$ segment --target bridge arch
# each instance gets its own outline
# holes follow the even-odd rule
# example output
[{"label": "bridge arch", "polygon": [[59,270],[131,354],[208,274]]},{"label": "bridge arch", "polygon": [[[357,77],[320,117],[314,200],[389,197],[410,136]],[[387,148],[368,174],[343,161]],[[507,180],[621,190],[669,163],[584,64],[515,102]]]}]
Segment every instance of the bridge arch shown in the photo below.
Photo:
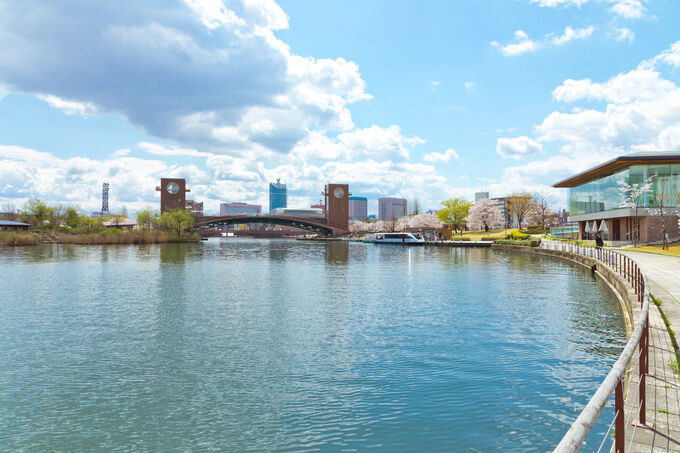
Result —
[{"label": "bridge arch", "polygon": [[208,229],[217,227],[222,225],[243,224],[252,224],[256,223],[265,224],[273,224],[287,226],[315,232],[328,236],[337,236],[348,232],[349,231],[326,224],[326,219],[318,218],[305,218],[274,215],[249,216],[247,215],[235,215],[233,216],[208,216],[195,218],[194,226],[198,229]]}]

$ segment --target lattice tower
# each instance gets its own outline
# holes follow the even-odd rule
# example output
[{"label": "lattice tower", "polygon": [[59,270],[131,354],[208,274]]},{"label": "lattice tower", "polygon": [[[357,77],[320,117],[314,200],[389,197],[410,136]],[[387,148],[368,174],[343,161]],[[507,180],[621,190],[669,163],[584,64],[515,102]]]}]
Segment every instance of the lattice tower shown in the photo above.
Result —
[{"label": "lattice tower", "polygon": [[104,213],[109,213],[109,183],[104,182],[102,186],[102,205],[101,212]]}]

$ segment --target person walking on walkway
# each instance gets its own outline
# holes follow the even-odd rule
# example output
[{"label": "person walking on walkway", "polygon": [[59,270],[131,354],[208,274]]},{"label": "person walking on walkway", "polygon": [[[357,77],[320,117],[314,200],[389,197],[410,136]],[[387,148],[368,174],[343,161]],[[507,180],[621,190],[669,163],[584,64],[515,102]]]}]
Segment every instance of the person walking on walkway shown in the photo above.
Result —
[{"label": "person walking on walkway", "polygon": [[598,259],[601,253],[601,249],[604,245],[604,243],[600,233],[599,232],[596,234],[595,241],[597,251]]}]

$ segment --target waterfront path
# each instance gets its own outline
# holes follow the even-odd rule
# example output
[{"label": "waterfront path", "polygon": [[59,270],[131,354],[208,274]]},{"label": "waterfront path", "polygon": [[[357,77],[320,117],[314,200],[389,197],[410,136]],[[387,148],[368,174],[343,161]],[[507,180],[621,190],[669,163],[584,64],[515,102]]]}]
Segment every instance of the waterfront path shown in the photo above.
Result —
[{"label": "waterfront path", "polygon": [[[671,364],[677,366],[675,350],[661,315],[655,304],[650,304],[650,348],[649,371],[653,376],[648,377],[646,386],[647,404],[646,412],[647,422],[653,423],[653,429],[627,429],[626,447],[631,444],[630,452],[663,452],[667,451],[680,452],[680,378]],[[661,309],[667,317],[676,336],[680,336],[680,258],[672,256],[622,250],[626,254],[636,261],[647,275],[650,293],[662,302]],[[637,398],[632,398],[628,395],[626,409],[629,413],[638,414]],[[637,373],[633,373],[631,389],[637,388]]]}]

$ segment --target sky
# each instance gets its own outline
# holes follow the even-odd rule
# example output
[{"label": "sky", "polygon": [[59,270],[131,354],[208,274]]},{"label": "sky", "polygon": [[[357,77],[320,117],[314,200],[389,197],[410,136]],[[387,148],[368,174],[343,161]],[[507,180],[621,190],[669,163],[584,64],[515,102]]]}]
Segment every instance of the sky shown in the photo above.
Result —
[{"label": "sky", "polygon": [[206,214],[217,214],[220,202],[250,202],[268,207],[268,183],[279,178],[288,185],[290,207],[307,207],[318,202],[325,183],[348,183],[353,195],[369,197],[369,213],[377,212],[377,197],[396,196],[418,201],[420,208],[437,209],[441,200],[457,197],[473,200],[476,191],[489,191],[492,197],[520,191],[551,193],[556,207],[566,206],[566,191],[550,188],[553,183],[629,151],[680,150],[680,3],[676,0],[501,0],[467,1],[344,0],[340,2],[309,0],[123,0],[103,2],[84,0],[0,0],[0,206],[11,204],[18,208],[29,198],[78,206],[87,211],[100,209],[101,183],[110,183],[110,209],[131,211],[160,205],[156,188],[161,177],[185,177],[193,199],[204,202]]}]

